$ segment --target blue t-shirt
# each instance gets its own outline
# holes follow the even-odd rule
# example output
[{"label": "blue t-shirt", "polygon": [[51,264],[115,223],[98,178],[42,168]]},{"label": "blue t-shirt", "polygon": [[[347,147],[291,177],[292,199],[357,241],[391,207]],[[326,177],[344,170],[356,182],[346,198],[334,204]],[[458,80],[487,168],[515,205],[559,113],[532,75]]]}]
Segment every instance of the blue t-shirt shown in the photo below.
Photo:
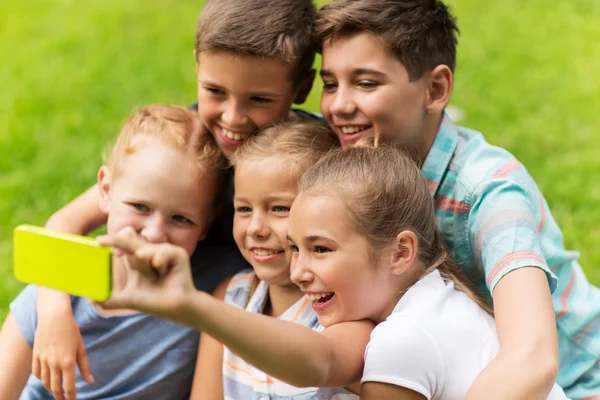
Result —
[{"label": "blue t-shirt", "polygon": [[[71,296],[74,317],[81,331],[95,381],[91,384],[86,382],[77,369],[76,376],[77,399],[81,400],[92,399],[188,399],[193,378],[200,334],[194,329],[172,322],[158,319],[145,314],[138,313],[124,316],[103,317],[90,302],[83,298]],[[32,348],[37,324],[36,301],[37,291],[35,286],[30,285],[26,287],[10,305],[11,311],[25,340]],[[31,375],[21,396],[20,400],[54,399],[43,386],[40,380]]]}]

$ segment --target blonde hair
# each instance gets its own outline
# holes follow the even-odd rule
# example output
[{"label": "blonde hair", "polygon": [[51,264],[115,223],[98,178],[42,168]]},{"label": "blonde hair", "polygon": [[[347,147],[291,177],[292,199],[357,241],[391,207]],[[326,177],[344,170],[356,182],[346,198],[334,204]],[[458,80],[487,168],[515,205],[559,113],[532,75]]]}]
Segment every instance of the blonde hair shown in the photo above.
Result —
[{"label": "blonde hair", "polygon": [[193,160],[199,171],[215,173],[218,186],[218,193],[220,193],[225,181],[226,159],[219,149],[212,135],[201,131],[201,124],[197,113],[180,106],[162,105],[148,105],[141,108],[132,114],[122,128],[114,143],[104,155],[105,163],[114,176],[119,176],[122,162],[127,156],[136,152],[144,143],[144,138],[153,138],[174,149],[183,151]]},{"label": "blonde hair", "polygon": [[281,157],[289,167],[291,173],[302,173],[316,162],[332,149],[339,148],[339,141],[327,124],[317,121],[298,120],[281,122],[268,128],[247,140],[244,144],[232,157],[233,166],[249,161],[262,160],[271,157]]},{"label": "blonde hair", "polygon": [[472,284],[450,258],[445,244],[434,219],[434,205],[427,184],[415,162],[401,150],[390,145],[373,146],[373,139],[359,141],[357,146],[334,151],[324,157],[305,173],[300,182],[299,192],[307,192],[336,197],[344,202],[349,218],[357,232],[363,234],[370,244],[372,260],[377,261],[401,231],[410,230],[418,237],[418,258],[426,267],[421,276],[438,269],[444,279],[452,281],[458,289],[464,292],[486,311],[491,314],[491,309],[487,303],[477,295]]},{"label": "blonde hair", "polygon": [[248,56],[260,59],[268,58],[278,60],[292,66],[292,81],[296,84],[306,77],[312,68],[316,50],[313,38],[313,32],[316,9],[311,0],[207,0],[197,24],[195,40],[195,49],[197,60],[200,53],[208,50],[225,51],[238,55]]}]

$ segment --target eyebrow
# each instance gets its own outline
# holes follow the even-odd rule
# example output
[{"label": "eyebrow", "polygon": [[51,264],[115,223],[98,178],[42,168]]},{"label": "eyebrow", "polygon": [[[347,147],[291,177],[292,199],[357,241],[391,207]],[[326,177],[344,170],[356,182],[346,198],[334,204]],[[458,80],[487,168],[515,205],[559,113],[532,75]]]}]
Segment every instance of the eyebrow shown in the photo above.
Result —
[{"label": "eyebrow", "polygon": [[[386,74],[377,70],[369,68],[356,68],[351,71],[353,75],[374,75],[378,77],[383,78],[387,76]],[[331,71],[324,69],[323,68],[320,72],[321,77],[333,77],[334,75]]]},{"label": "eyebrow", "polygon": [[[277,98],[282,97],[282,95],[277,93],[274,93],[266,91],[260,91],[254,92],[250,91],[252,92],[248,92],[248,95],[252,97],[264,97]],[[199,80],[199,84],[200,83],[204,85],[209,86],[223,90],[224,90],[223,86],[213,82],[209,80]]]},{"label": "eyebrow", "polygon": [[[282,194],[274,194],[269,196],[265,197],[266,200],[270,202],[277,201],[290,201],[294,202],[295,196],[293,196]],[[234,201],[247,202],[249,201],[246,198],[238,196],[234,196]]]}]

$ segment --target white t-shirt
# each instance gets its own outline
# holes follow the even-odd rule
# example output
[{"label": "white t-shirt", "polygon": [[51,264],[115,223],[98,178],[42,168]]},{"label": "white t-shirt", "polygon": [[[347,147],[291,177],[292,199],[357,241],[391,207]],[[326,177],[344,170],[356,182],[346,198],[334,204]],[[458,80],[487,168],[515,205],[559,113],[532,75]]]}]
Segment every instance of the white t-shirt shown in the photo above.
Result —
[{"label": "white t-shirt", "polygon": [[[405,387],[421,394],[428,399],[443,400],[463,400],[476,377],[498,352],[499,344],[496,329],[495,320],[466,295],[455,288],[453,283],[444,280],[436,269],[419,281],[404,294],[389,317],[374,329],[365,352],[365,365],[362,382],[379,382]],[[555,385],[548,399],[557,400],[567,398],[561,388]]]}]

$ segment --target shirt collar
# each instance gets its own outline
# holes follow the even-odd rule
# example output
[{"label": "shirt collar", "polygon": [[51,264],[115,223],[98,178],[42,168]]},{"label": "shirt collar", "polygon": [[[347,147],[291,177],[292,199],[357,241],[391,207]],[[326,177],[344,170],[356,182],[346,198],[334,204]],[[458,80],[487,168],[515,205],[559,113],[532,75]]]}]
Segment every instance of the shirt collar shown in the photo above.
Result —
[{"label": "shirt collar", "polygon": [[456,127],[445,112],[443,118],[431,148],[422,166],[422,173],[428,182],[430,192],[433,197],[436,194],[444,174],[448,168],[453,155],[456,149],[458,142],[458,132]]}]

